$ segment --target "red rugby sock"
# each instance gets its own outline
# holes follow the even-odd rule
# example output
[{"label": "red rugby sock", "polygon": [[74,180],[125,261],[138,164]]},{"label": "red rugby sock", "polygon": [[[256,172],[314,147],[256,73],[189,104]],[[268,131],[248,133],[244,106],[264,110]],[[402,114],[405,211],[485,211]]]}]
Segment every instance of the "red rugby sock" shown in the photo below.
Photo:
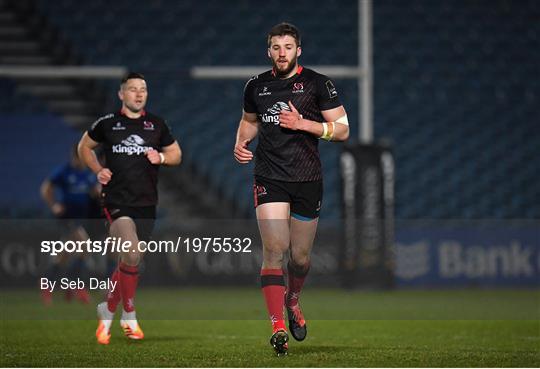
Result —
[{"label": "red rugby sock", "polygon": [[115,286],[114,291],[109,291],[107,295],[107,302],[108,310],[113,313],[116,311],[117,306],[119,303],[121,299],[120,285],[119,280],[119,272],[116,268],[111,276],[111,280],[113,283],[116,282],[114,285]]},{"label": "red rugby sock", "polygon": [[294,265],[289,261],[287,266],[288,272],[288,285],[286,301],[287,306],[293,306],[299,303],[298,302],[299,296],[310,268],[310,264],[300,267]]},{"label": "red rugby sock", "polygon": [[274,332],[280,329],[286,330],[285,322],[283,314],[285,286],[283,273],[283,269],[261,269],[261,287],[265,300],[270,319],[272,323],[272,327]]},{"label": "red rugby sock", "polygon": [[119,279],[120,291],[122,299],[124,310],[127,312],[131,312],[135,310],[134,298],[138,282],[138,266],[130,266],[126,264],[121,262],[119,268]]}]

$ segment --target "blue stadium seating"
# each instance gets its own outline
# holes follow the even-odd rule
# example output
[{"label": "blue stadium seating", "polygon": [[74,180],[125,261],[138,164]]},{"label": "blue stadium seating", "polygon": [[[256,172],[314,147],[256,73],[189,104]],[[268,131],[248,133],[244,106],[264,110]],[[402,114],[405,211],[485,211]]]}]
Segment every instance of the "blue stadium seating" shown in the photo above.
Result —
[{"label": "blue stadium seating", "polygon": [[47,109],[43,102],[31,95],[20,91],[17,87],[17,83],[10,79],[4,78],[0,78],[0,96],[3,96],[0,100],[0,111],[3,114],[31,114],[47,112]]},{"label": "blue stadium seating", "polygon": [[68,127],[61,117],[45,114],[41,111],[34,113],[17,111],[16,114],[3,113],[0,117],[0,127],[9,128],[9,134],[0,134],[0,163],[5,173],[0,182],[0,218],[9,217],[38,218],[49,214],[49,210],[41,198],[39,191],[42,181],[52,173],[56,168],[69,160],[72,146],[80,137],[80,133],[76,130]]},{"label": "blue stadium seating", "polygon": [[[409,1],[377,0],[374,4],[374,30],[375,134],[377,139],[386,138],[393,143],[396,165],[396,217],[404,218],[540,218],[540,127],[540,81],[540,4],[534,0],[513,1],[493,0],[413,0]],[[72,0],[49,1],[39,0],[39,8],[62,32],[88,64],[120,64],[148,73],[151,93],[150,108],[168,118],[185,151],[186,159],[195,165],[216,189],[246,209],[250,207],[250,169],[234,164],[231,154],[237,122],[240,117],[243,81],[193,81],[181,76],[183,71],[193,65],[263,65],[267,63],[265,55],[265,32],[275,23],[286,20],[296,23],[304,33],[302,60],[307,64],[334,64],[355,65],[357,61],[357,0],[333,0],[314,3],[307,0],[262,2],[236,0],[225,3],[213,0],[207,2],[166,0],[137,2],[137,7],[129,0],[83,2]],[[336,164],[340,146],[320,143],[326,180],[324,217],[339,217],[339,177]],[[357,136],[358,93],[355,81],[338,79],[337,83],[353,127],[352,137]]]}]

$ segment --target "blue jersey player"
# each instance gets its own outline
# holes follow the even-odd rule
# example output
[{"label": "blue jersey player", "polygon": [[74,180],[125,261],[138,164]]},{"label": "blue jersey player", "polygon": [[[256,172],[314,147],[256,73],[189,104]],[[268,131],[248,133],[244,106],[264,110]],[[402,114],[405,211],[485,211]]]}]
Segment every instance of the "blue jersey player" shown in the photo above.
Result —
[{"label": "blue jersey player", "polygon": [[[93,216],[92,211],[99,192],[99,186],[93,173],[85,167],[79,159],[77,153],[77,145],[72,148],[70,161],[56,168],[49,177],[44,180],[41,186],[41,195],[55,217],[61,221],[62,225],[66,229],[63,237],[69,240],[78,241],[83,241],[89,238],[83,222]],[[70,278],[85,277],[86,271],[85,255],[81,254],[71,260],[67,254],[62,254],[55,258],[47,270],[46,277],[50,280],[56,280],[61,274],[67,274]],[[71,299],[74,293],[77,298],[86,304],[90,301],[90,297],[86,289],[81,289],[74,291],[67,291],[66,299]],[[42,300],[46,306],[52,303],[52,293],[47,290],[42,290]]]}]

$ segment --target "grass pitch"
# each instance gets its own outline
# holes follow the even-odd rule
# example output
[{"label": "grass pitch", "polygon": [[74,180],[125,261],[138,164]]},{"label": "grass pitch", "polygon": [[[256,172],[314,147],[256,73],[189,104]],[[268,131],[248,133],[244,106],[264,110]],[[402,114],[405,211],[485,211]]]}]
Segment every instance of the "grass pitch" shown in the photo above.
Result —
[{"label": "grass pitch", "polygon": [[0,367],[28,366],[33,367],[328,367],[540,367],[540,291],[418,291],[356,292],[337,290],[306,290],[301,301],[308,320],[308,338],[299,344],[291,338],[288,357],[276,357],[269,344],[270,330],[260,292],[254,289],[141,289],[137,297],[138,316],[146,337],[142,342],[127,341],[116,320],[113,326],[110,346],[98,346],[95,341],[95,307],[66,302],[56,295],[53,306],[46,308],[41,305],[36,291],[20,290],[0,292]]}]

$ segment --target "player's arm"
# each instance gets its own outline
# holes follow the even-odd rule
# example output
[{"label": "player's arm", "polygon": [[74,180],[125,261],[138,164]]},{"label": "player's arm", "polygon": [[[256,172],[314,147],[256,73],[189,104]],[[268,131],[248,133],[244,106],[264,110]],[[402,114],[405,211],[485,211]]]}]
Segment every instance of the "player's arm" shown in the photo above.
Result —
[{"label": "player's arm", "polygon": [[181,163],[182,157],[182,152],[180,146],[176,140],[173,144],[163,147],[161,153],[163,154],[164,158],[162,165],[167,165],[171,166],[178,165]]},{"label": "player's arm", "polygon": [[90,138],[87,132],[85,132],[80,141],[78,145],[78,151],[79,157],[85,165],[89,167],[96,175],[98,180],[102,185],[106,185],[110,180],[112,176],[112,172],[108,168],[104,168],[99,162],[95,153],[94,150],[99,144],[99,143]]},{"label": "player's arm", "polygon": [[234,149],[234,156],[237,161],[242,164],[246,164],[253,159],[253,153],[247,148],[250,142],[258,135],[258,130],[257,113],[250,113],[243,111],[243,114],[239,124],[239,127],[237,132],[236,141]]},{"label": "player's arm", "polygon": [[57,201],[55,196],[54,185],[50,179],[45,179],[42,183],[40,189],[40,193],[42,198],[48,206],[53,214],[57,216],[61,215],[65,209],[63,205]]},{"label": "player's arm", "polygon": [[332,109],[321,111],[321,113],[325,121],[323,122],[317,122],[302,118],[302,116],[289,100],[289,106],[292,111],[284,110],[280,111],[280,126],[288,129],[305,131],[319,138],[329,141],[344,141],[348,139],[349,135],[349,127],[346,112],[342,105]]},{"label": "player's arm", "polygon": [[326,134],[327,138],[320,137],[329,141],[346,141],[349,137],[349,124],[346,112],[343,106],[340,106],[333,109],[326,110],[321,112],[322,115],[325,121],[322,125],[323,127],[323,135],[324,133],[324,123],[327,122],[327,130]]},{"label": "player's arm", "polygon": [[173,141],[175,142],[167,146],[162,147],[160,153],[156,150],[150,150],[145,153],[148,159],[152,164],[159,165],[175,166],[181,164],[182,154],[181,149],[177,141]]}]

